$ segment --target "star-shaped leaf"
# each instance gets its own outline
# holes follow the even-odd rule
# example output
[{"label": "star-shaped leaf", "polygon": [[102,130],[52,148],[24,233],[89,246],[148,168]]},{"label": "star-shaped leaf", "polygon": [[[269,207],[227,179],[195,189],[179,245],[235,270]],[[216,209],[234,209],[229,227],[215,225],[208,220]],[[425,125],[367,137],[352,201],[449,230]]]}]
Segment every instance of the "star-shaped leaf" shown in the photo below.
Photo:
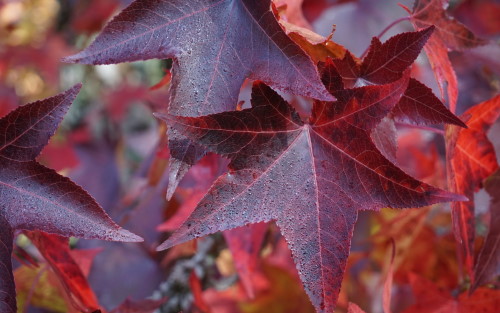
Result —
[{"label": "star-shaped leaf", "polygon": [[[270,8],[270,0],[255,1],[251,0],[194,0],[190,1],[178,0],[159,1],[153,0],[136,0],[111,21],[91,45],[83,51],[66,59],[65,61],[89,64],[106,64],[158,58],[174,58],[174,63],[169,112],[176,115],[195,116],[217,113],[235,108],[240,88],[246,78],[261,80],[270,85],[284,91],[323,100],[334,100],[319,81],[316,68],[308,56],[282,30]],[[190,167],[204,155],[204,151],[200,147],[194,146],[181,135],[171,131],[169,145],[172,157],[168,196],[170,197],[178,183]]]},{"label": "star-shaped leaf", "polygon": [[[193,238],[251,223],[275,220],[290,247],[302,281],[311,301],[318,312],[332,312],[336,303],[348,255],[353,229],[359,210],[377,210],[383,207],[402,208],[419,207],[439,202],[465,199],[460,196],[443,191],[412,178],[389,161],[377,150],[370,137],[371,130],[393,109],[407,87],[408,79],[404,78],[390,84],[338,90],[334,94],[336,102],[315,102],[310,120],[305,124],[292,107],[270,88],[258,81],[253,85],[252,108],[240,111],[220,113],[203,117],[178,117],[170,115],[162,116],[172,126],[209,149],[230,158],[229,171],[218,179],[188,219],[159,249],[164,249]],[[328,62],[323,79],[327,85],[334,72],[328,69],[334,65]]]},{"label": "star-shaped leaf", "polygon": [[447,14],[448,0],[415,0],[412,12],[404,6],[402,6],[411,16],[411,20],[416,30],[427,28],[432,25],[436,28],[436,32],[429,40],[428,44],[425,48],[427,54],[435,75],[443,98],[446,91],[449,106],[451,111],[455,113],[455,108],[458,96],[458,83],[456,75],[448,56],[448,49],[453,50],[461,50],[478,46],[486,43],[486,41],[476,37],[468,28]]},{"label": "star-shaped leaf", "polygon": [[[409,32],[396,35],[382,44],[378,38],[373,38],[366,57],[361,62],[357,62],[351,54],[347,52],[343,58],[333,60],[338,72],[342,77],[343,83],[348,87],[367,84],[387,84],[401,78],[417,58],[434,30],[433,25],[416,32]],[[445,105],[433,94],[432,90],[417,80],[412,78],[404,95],[394,109],[393,114],[396,119],[415,124],[430,124],[445,123],[458,125],[464,127],[464,123],[447,109]]]},{"label": "star-shaped leaf", "polygon": [[120,241],[141,241],[141,238],[121,228],[113,222],[94,200],[85,191],[68,179],[34,161],[56,129],[82,85],[77,85],[67,91],[54,97],[28,104],[17,109],[0,120],[0,276],[0,312],[4,313],[16,312],[15,290],[13,282],[10,256],[12,251],[12,242],[15,230],[38,230],[67,237],[71,236]]}]

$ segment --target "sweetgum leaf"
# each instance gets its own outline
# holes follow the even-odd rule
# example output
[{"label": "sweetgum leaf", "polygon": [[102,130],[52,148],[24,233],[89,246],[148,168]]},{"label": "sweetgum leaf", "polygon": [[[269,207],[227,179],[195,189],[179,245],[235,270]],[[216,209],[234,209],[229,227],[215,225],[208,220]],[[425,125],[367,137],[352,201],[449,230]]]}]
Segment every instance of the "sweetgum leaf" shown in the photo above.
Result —
[{"label": "sweetgum leaf", "polygon": [[[64,60],[88,64],[107,64],[157,58],[174,58],[170,105],[168,110],[172,114],[186,116],[199,116],[235,109],[240,88],[246,78],[261,80],[274,87],[292,93],[323,100],[334,100],[320,82],[316,68],[308,56],[283,31],[270,9],[270,0],[255,1],[251,0],[197,0],[193,1],[175,0],[164,1],[148,0],[136,0],[111,21],[91,45],[83,51]],[[192,145],[181,135],[175,132],[170,132],[171,165],[168,198],[188,169],[204,155],[204,150],[197,146]]]},{"label": "sweetgum leaf", "polygon": [[369,50],[360,67],[360,77],[372,83],[379,84],[383,84],[392,82],[402,77],[404,71],[411,66],[420,53],[428,39],[434,31],[434,27],[431,26],[420,31],[403,33],[392,37],[382,44],[377,37],[373,37]]},{"label": "sweetgum leaf", "polygon": [[[334,93],[337,102],[315,102],[310,121],[304,124],[292,107],[270,88],[258,81],[253,85],[252,108],[240,111],[227,112],[201,117],[178,117],[170,115],[163,116],[171,125],[212,151],[225,155],[230,158],[229,171],[218,179],[188,219],[159,249],[164,249],[200,236],[256,222],[275,220],[289,244],[302,281],[309,297],[318,312],[332,312],[336,303],[348,255],[353,228],[359,210],[377,210],[383,207],[402,208],[417,207],[439,202],[465,199],[460,196],[443,191],[412,178],[386,159],[377,149],[370,138],[370,132],[392,109],[406,89],[409,79],[401,79],[391,84],[340,90]],[[332,71],[327,71],[325,82]]]},{"label": "sweetgum leaf", "polygon": [[[342,59],[334,59],[333,61],[338,72],[342,77],[342,81],[346,87],[351,87],[357,84],[387,84],[401,78],[413,63],[433,32],[435,27],[431,26],[417,32],[409,32],[396,35],[382,44],[378,38],[373,38],[367,55],[361,62],[357,62],[350,53],[346,53]],[[432,90],[415,79],[411,79],[404,95],[396,106],[393,112],[396,118],[415,124],[428,124],[445,123],[458,125],[464,127],[464,123],[446,108],[444,104],[433,94]],[[328,85],[327,90],[332,91]]]},{"label": "sweetgum leaf", "polygon": [[[18,108],[0,120],[0,190],[0,214],[2,226],[2,258],[3,268],[11,269],[10,259],[11,243],[13,230],[38,230],[67,237],[71,236],[121,241],[141,241],[141,238],[121,228],[113,222],[94,200],[82,189],[67,178],[39,164],[35,160],[54,132],[82,85],[77,85],[67,91],[54,97],[28,104]],[[8,299],[15,298],[14,291],[8,283],[10,274],[2,272],[0,294],[2,298],[0,304],[1,312],[15,312],[15,305],[12,306]]]},{"label": "sweetgum leaf", "polygon": [[342,77],[347,87],[351,87],[360,79],[370,84],[385,84],[393,82],[401,78],[406,70],[412,65],[434,30],[434,27],[431,26],[420,31],[402,33],[392,37],[383,43],[376,37],[373,37],[366,57],[360,62],[356,61],[352,54],[346,52],[343,58],[334,60],[335,66]]},{"label": "sweetgum leaf", "polygon": [[498,167],[494,147],[487,137],[487,132],[491,126],[500,116],[500,96],[496,96],[471,108],[462,115],[463,120],[468,119],[467,123],[468,129],[462,129],[451,125],[447,130],[447,142],[448,180],[449,188],[455,192],[463,194],[468,197],[469,201],[452,204],[453,229],[458,246],[458,252],[467,272],[473,281],[475,227],[474,206],[474,195],[482,186],[483,180],[490,176]]},{"label": "sweetgum leaf", "polygon": [[441,96],[444,97],[444,93],[447,93],[448,103],[451,111],[455,113],[455,108],[458,96],[458,83],[456,75],[448,56],[448,49],[455,50],[461,50],[478,46],[486,43],[485,41],[477,37],[467,28],[462,24],[449,16],[446,10],[449,0],[415,0],[412,12],[409,9],[405,8],[411,15],[411,20],[416,30],[426,28],[433,24],[437,31],[430,39],[425,49],[437,80],[441,92]]},{"label": "sweetgum leaf", "polygon": [[462,127],[466,127],[466,124],[456,116],[449,111],[446,107],[433,93],[431,89],[415,79],[411,78],[408,87],[400,101],[393,111],[394,117],[398,120],[418,125],[439,124],[444,123],[457,125]]}]

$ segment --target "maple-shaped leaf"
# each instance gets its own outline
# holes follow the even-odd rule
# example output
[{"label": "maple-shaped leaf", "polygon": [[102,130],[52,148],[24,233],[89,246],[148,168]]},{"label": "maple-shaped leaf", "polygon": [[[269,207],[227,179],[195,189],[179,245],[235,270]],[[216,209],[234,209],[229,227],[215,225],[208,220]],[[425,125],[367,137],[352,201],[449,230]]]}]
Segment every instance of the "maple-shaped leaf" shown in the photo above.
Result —
[{"label": "maple-shaped leaf", "polygon": [[490,217],[489,230],[482,248],[478,256],[477,262],[474,271],[474,281],[470,291],[474,291],[479,286],[491,281],[500,271],[499,267],[500,263],[500,227],[497,226],[500,225],[500,170],[497,170],[494,174],[487,179],[485,183],[485,188],[492,198],[490,208]]},{"label": "maple-shaped leaf", "polygon": [[453,50],[462,50],[466,48],[470,48],[485,44],[485,41],[476,37],[470,30],[450,16],[446,11],[449,0],[415,0],[412,12],[404,6],[401,6],[407,10],[410,15],[412,23],[417,30],[425,28],[433,25],[436,29],[435,34],[430,38],[425,50],[429,58],[429,61],[434,72],[443,98],[446,90],[450,110],[454,113],[458,94],[458,84],[455,72],[448,57],[448,49]]},{"label": "maple-shaped leaf", "polygon": [[[305,124],[292,107],[270,88],[258,81],[253,85],[252,108],[240,111],[227,112],[201,117],[177,117],[170,115],[163,116],[172,126],[209,149],[230,158],[229,172],[218,179],[188,219],[159,249],[164,249],[193,238],[251,223],[275,220],[289,244],[302,281],[311,301],[318,312],[332,312],[336,303],[348,255],[353,228],[359,210],[377,210],[383,207],[402,208],[417,207],[439,202],[464,199],[459,196],[432,187],[409,176],[385,158],[371,141],[370,132],[392,109],[406,89],[408,80],[403,78],[391,84],[340,90],[334,93],[337,102],[315,102],[310,120]],[[325,83],[330,75],[327,64]]]},{"label": "maple-shaped leaf", "polygon": [[474,206],[474,193],[482,187],[483,180],[491,175],[498,167],[494,147],[487,137],[487,131],[500,115],[500,95],[471,108],[462,115],[463,120],[467,120],[467,129],[450,126],[447,130],[447,141],[448,183],[451,190],[469,197],[469,201],[452,204],[453,227],[461,260],[465,265],[465,269],[473,281],[475,227]]},{"label": "maple-shaped leaf", "polygon": [[434,31],[434,27],[431,26],[420,31],[403,33],[392,37],[382,44],[377,37],[373,37],[368,53],[361,64],[359,74],[360,78],[375,84],[382,84],[392,82],[402,77],[403,73],[408,67],[412,65],[427,41]]},{"label": "maple-shaped leaf", "polygon": [[[112,20],[89,47],[76,55],[66,58],[66,61],[90,64],[106,64],[158,58],[174,58],[170,105],[168,110],[172,114],[186,116],[197,116],[216,113],[235,109],[240,88],[246,78],[261,80],[274,87],[292,93],[323,100],[334,100],[320,82],[316,68],[310,58],[283,31],[270,8],[270,0],[195,0],[191,1],[177,0],[160,1],[152,0],[136,0]],[[194,146],[181,135],[175,132],[169,132],[169,147],[171,151],[170,178],[167,195],[169,199],[180,180],[191,166],[195,164],[205,153],[199,146]]]},{"label": "maple-shaped leaf", "polygon": [[[347,51],[342,59],[334,59],[335,66],[342,79],[343,83],[348,87],[367,84],[387,84],[401,78],[413,63],[433,32],[435,27],[431,26],[419,31],[403,33],[392,37],[382,44],[377,37],[373,38],[366,57],[360,63]],[[432,90],[417,80],[412,78],[404,95],[394,109],[394,118],[415,124],[427,124],[446,123],[465,126],[463,122],[448,110],[444,104],[433,94]]]},{"label": "maple-shaped leaf", "polygon": [[15,230],[38,230],[58,235],[121,241],[141,241],[141,238],[121,228],[113,222],[94,200],[82,189],[67,178],[60,175],[54,171],[39,164],[34,160],[53,134],[82,85],[77,85],[67,91],[54,97],[28,104],[18,108],[0,120],[0,248],[1,252],[0,263],[0,312],[16,312],[15,291],[12,278],[10,255],[12,251],[12,242]]},{"label": "maple-shaped leaf", "polygon": [[428,39],[435,29],[432,26],[420,31],[402,33],[392,37],[383,43],[377,37],[373,37],[366,57],[360,62],[356,61],[350,53],[346,52],[344,58],[340,59],[335,59],[334,62],[340,74],[344,80],[353,82],[346,86],[351,87],[353,83],[360,84],[357,80],[365,81],[360,85],[369,84],[385,84],[393,82],[401,78],[406,70],[411,66],[418,56]]}]

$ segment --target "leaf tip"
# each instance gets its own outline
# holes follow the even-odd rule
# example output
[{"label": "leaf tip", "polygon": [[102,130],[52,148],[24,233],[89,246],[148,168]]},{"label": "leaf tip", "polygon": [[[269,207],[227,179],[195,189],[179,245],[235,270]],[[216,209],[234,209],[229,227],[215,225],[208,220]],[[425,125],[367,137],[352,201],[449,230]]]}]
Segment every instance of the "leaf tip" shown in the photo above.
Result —
[{"label": "leaf tip", "polygon": [[113,238],[114,241],[129,242],[143,242],[144,240],[143,238],[125,229],[122,228],[118,230],[117,233]]},{"label": "leaf tip", "polygon": [[77,56],[80,54],[76,54],[74,55],[73,55],[61,58],[61,60],[60,61],[64,63],[78,63],[80,60],[81,59]]},{"label": "leaf tip", "polygon": [[170,242],[171,241],[167,239],[166,241],[165,241],[156,248],[156,251],[161,251],[171,248],[174,244]]},{"label": "leaf tip", "polygon": [[81,89],[83,86],[82,82],[78,83],[74,85],[69,89],[65,92],[77,95],[81,90]]}]

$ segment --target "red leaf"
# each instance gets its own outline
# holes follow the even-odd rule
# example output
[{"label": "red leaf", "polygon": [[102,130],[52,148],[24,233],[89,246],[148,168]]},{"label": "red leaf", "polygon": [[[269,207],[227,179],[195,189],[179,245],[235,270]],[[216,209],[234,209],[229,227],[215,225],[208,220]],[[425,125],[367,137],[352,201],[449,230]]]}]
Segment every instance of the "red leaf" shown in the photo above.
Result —
[{"label": "red leaf", "polygon": [[367,55],[364,59],[360,69],[360,77],[370,82],[377,84],[382,84],[389,83],[401,78],[404,72],[415,60],[434,30],[432,26],[417,32],[411,32],[399,34],[390,38],[383,45],[377,37],[373,38]]},{"label": "red leaf", "polygon": [[497,226],[500,225],[500,170],[497,170],[485,183],[485,188],[492,198],[490,208],[490,217],[489,230],[482,248],[478,256],[477,262],[474,271],[474,280],[470,290],[473,291],[479,286],[491,281],[499,272],[500,256],[500,227]]},{"label": "red leaf", "polygon": [[251,109],[216,114],[198,118],[163,116],[172,126],[215,152],[226,155],[232,160],[229,166],[230,171],[218,179],[190,217],[159,249],[164,249],[190,239],[252,223],[275,220],[289,244],[302,281],[311,301],[318,312],[331,312],[335,307],[349,251],[350,241],[358,210],[377,210],[383,207],[402,208],[417,207],[439,202],[464,199],[459,196],[438,189],[410,177],[381,155],[370,139],[370,132],[399,100],[407,85],[407,78],[387,85],[342,90],[335,93],[338,102],[315,102],[309,123],[304,123],[290,105],[263,83],[257,82],[254,86]]},{"label": "red leaf", "polygon": [[254,289],[254,281],[257,277],[256,273],[259,269],[260,248],[261,248],[268,227],[267,223],[259,223],[255,224],[251,224],[244,227],[240,227],[225,231],[224,233],[224,237],[233,256],[233,260],[241,282],[249,298],[254,298],[255,294]]},{"label": "red leaf", "polygon": [[102,27],[106,21],[112,15],[119,5],[119,0],[91,0],[89,1],[81,1],[78,3],[79,7],[75,10],[75,14],[72,20],[72,25],[75,30],[81,33],[91,33],[99,31]]},{"label": "red leaf", "polygon": [[412,20],[418,29],[426,28],[432,25],[436,27],[437,36],[450,50],[462,50],[466,48],[470,48],[485,44],[486,41],[476,37],[466,26],[459,22],[449,15],[446,10],[448,6],[448,0],[416,0],[413,7]]},{"label": "red leaf", "polygon": [[384,84],[393,82],[401,78],[406,70],[410,67],[418,56],[434,29],[434,27],[429,27],[425,29],[417,32],[410,32],[402,33],[392,37],[382,44],[377,37],[373,37],[367,55],[360,65],[348,51],[342,59],[336,59],[334,62],[347,87],[351,87],[355,84],[360,85],[357,81],[360,78],[372,84]]},{"label": "red leaf", "polygon": [[401,121],[420,125],[444,123],[457,125],[462,127],[466,127],[465,123],[449,111],[441,101],[433,94],[432,90],[415,79],[411,78],[408,87],[400,101],[393,111],[395,118]]},{"label": "red leaf", "polygon": [[199,279],[194,271],[192,271],[189,277],[189,283],[193,296],[194,299],[193,304],[197,310],[195,310],[204,313],[211,313],[210,309],[203,298],[202,293],[202,287],[200,279]]},{"label": "red leaf", "polygon": [[493,313],[497,312],[500,305],[500,291],[486,288],[479,289],[470,296],[465,292],[454,298],[447,292],[440,289],[431,282],[414,274],[410,274],[410,281],[416,301],[416,303],[404,311],[404,313],[420,313],[424,312],[429,313],[469,313],[476,312]]},{"label": "red leaf", "polygon": [[456,75],[448,56],[448,51],[446,47],[437,36],[432,36],[429,40],[427,44],[424,48],[429,59],[429,62],[434,72],[442,98],[444,99],[445,91],[447,95],[447,102],[451,112],[455,112],[456,104],[458,97],[458,83]]},{"label": "red leaf", "polygon": [[474,192],[481,188],[483,180],[492,174],[498,167],[494,148],[485,133],[500,115],[500,95],[473,107],[463,114],[462,119],[469,119],[466,123],[469,129],[462,129],[455,126],[450,126],[447,131],[447,148],[449,188],[453,191],[464,195],[471,200],[452,204],[453,227],[456,239],[459,246],[459,254],[469,275],[473,280],[475,223],[474,216]]},{"label": "red leaf", "polygon": [[55,235],[50,235],[40,232],[26,232],[28,237],[38,249],[57,276],[65,289],[74,308],[83,312],[92,312],[100,308],[96,297],[79,265],[75,261],[70,253],[69,246],[69,239]]},{"label": "red leaf", "polygon": [[[62,118],[82,86],[77,85],[64,93],[20,107],[0,120],[0,157],[0,214],[3,224],[8,224],[7,229],[39,230],[59,235],[122,241],[140,241],[141,238],[121,228],[113,222],[92,198],[82,189],[68,179],[34,161],[55,131]],[[7,304],[10,298],[15,298],[12,286],[6,284],[1,286],[0,292],[6,300],[0,301],[0,312],[15,312],[15,305]],[[10,260],[11,245],[7,243],[12,237],[12,231],[2,231],[3,251],[1,261],[7,269],[11,269]],[[2,274],[1,281],[9,280],[9,275]]]},{"label": "red leaf", "polygon": [[386,279],[384,283],[383,293],[382,298],[384,313],[391,313],[391,302],[392,288],[394,272],[394,260],[396,252],[396,248],[394,239],[391,238],[391,256],[390,261],[389,268]]},{"label": "red leaf", "polygon": [[448,0],[416,0],[411,15],[412,22],[417,30],[421,29],[434,25],[436,28],[436,32],[429,40],[425,50],[429,58],[430,63],[434,71],[443,98],[444,96],[444,91],[447,90],[448,102],[451,112],[455,112],[455,108],[458,95],[458,85],[456,75],[450,62],[448,56],[448,49],[455,50],[461,50],[484,44],[486,41],[479,39],[469,30],[465,26],[448,15],[446,11],[448,4]]},{"label": "red leaf", "polygon": [[[433,26],[417,32],[407,32],[392,37],[382,44],[377,37],[373,37],[368,54],[359,65],[350,53],[346,53],[343,59],[337,59],[333,61],[338,72],[342,77],[343,83],[348,87],[367,83],[372,84],[386,84],[401,78],[417,57],[433,31]],[[461,126],[466,126],[463,122],[450,112],[438,98],[433,94],[431,89],[415,79],[411,79],[405,94],[393,111],[396,118],[417,124],[449,123]],[[327,89],[333,93],[332,87],[327,85]],[[335,82],[335,88],[339,88],[339,83]]]},{"label": "red leaf", "polygon": [[[64,59],[70,62],[78,62],[88,64],[106,64],[158,58],[174,58],[171,97],[169,111],[173,114],[185,116],[196,116],[221,112],[234,109],[237,102],[239,90],[246,78],[259,79],[281,90],[323,100],[333,99],[320,82],[315,66],[307,55],[284,33],[270,9],[270,0],[256,1],[250,0],[221,0],[215,1],[203,0],[189,1],[177,0],[168,2],[148,0],[137,0],[115,17],[89,47],[78,54]],[[191,145],[183,136],[174,131],[169,134],[171,155],[173,159],[171,163],[169,186],[167,197],[171,197],[180,180],[191,166],[195,164],[204,154],[204,150],[199,147]]]}]

